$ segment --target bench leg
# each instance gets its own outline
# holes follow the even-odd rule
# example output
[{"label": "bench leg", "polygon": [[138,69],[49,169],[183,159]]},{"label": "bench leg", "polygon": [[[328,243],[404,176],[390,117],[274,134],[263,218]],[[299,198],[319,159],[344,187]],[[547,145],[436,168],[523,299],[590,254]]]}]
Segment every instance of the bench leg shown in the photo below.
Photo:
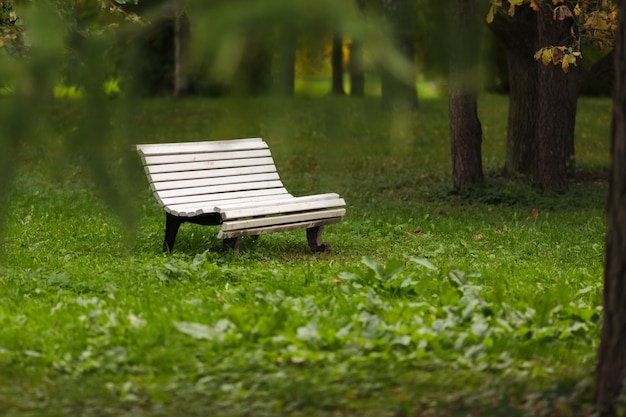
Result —
[{"label": "bench leg", "polygon": [[242,239],[241,235],[240,237],[228,238],[227,238],[223,240],[223,244],[222,251],[227,251],[232,250],[234,254],[234,255],[238,255],[239,251],[239,247]]},{"label": "bench leg", "polygon": [[309,246],[313,252],[329,252],[331,248],[329,244],[322,241],[323,226],[316,226],[318,227],[307,228],[307,239]]},{"label": "bench leg", "polygon": [[165,236],[163,246],[163,252],[171,252],[173,249],[174,243],[180,226],[184,221],[177,217],[170,214],[171,213],[166,213],[166,221]]}]

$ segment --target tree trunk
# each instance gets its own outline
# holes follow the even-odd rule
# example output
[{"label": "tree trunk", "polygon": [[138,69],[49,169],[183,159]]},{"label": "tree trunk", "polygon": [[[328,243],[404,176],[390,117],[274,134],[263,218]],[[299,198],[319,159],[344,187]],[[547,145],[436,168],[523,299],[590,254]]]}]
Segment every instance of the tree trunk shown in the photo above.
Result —
[{"label": "tree trunk", "polygon": [[290,97],[294,95],[295,89],[295,73],[296,51],[296,35],[294,30],[283,29],[281,39],[279,39],[279,46],[280,50],[277,59],[277,63],[278,67],[276,85],[278,94],[282,96],[286,96]]},{"label": "tree trunk", "polygon": [[478,77],[477,73],[480,44],[480,39],[476,17],[476,5],[475,0],[455,0],[452,15],[453,37],[450,58],[449,124],[450,128],[453,182],[455,189],[460,190],[483,180],[482,156],[481,152],[482,136],[481,124],[477,112],[477,85]]},{"label": "tree trunk", "polygon": [[547,67],[541,63],[534,61],[533,54],[543,46],[562,44],[570,36],[571,20],[558,21],[554,19],[551,9],[546,3],[542,3],[539,11],[535,12],[527,5],[516,8],[515,16],[509,17],[498,14],[489,26],[506,47],[510,87],[505,172],[510,175],[521,174],[530,176],[545,188],[560,192],[567,191],[567,169],[573,169],[575,159],[574,148],[574,135],[577,100],[585,75],[585,71],[576,67],[571,68],[569,73],[564,73],[562,69],[551,64]]},{"label": "tree trunk", "polygon": [[[560,193],[566,192],[568,187],[566,159],[566,145],[574,133],[575,111],[568,88],[568,74],[564,72],[560,66],[556,66],[549,63],[545,65],[539,63],[538,102],[539,111],[537,118],[538,163],[534,175],[536,181],[544,188]],[[539,40],[541,46],[558,45],[566,38],[572,22],[555,20],[550,6],[542,3],[537,12],[537,21]]]},{"label": "tree trunk", "polygon": [[509,83],[510,87],[509,96],[509,106],[507,130],[507,143],[505,167],[505,173],[509,175],[521,174],[531,176],[536,165],[537,155],[536,121],[538,112],[537,101],[538,64],[533,57],[534,53],[539,49],[538,44],[537,24],[535,12],[528,6],[517,7],[514,17],[497,14],[489,27],[496,36],[503,44],[506,50]]},{"label": "tree trunk", "polygon": [[350,73],[350,95],[354,97],[363,97],[365,88],[365,79],[363,67],[363,47],[361,42],[354,39],[350,45],[349,75]]},{"label": "tree trunk", "polygon": [[179,0],[174,3],[175,10],[174,23],[174,83],[173,96],[178,97],[187,95],[189,87],[189,83],[187,69],[187,47],[190,31],[190,22],[184,10],[183,1]]},{"label": "tree trunk", "polygon": [[[363,45],[361,40],[357,39],[353,39],[350,45],[350,54],[348,67],[350,78],[350,95],[354,97],[363,97],[365,88],[365,80],[363,62]],[[357,0],[357,6],[361,12],[365,10],[365,0]]]},{"label": "tree trunk", "polygon": [[338,95],[345,95],[345,92],[343,84],[343,61],[344,57],[343,52],[343,39],[339,34],[334,34],[332,42],[331,63],[332,75],[332,85],[331,94]]},{"label": "tree trunk", "polygon": [[538,99],[537,95],[538,73],[538,64],[530,53],[522,54],[516,51],[507,50],[507,62],[509,74],[509,108],[507,128],[507,142],[505,168],[505,174],[510,175],[521,174],[531,176],[536,165],[537,148],[536,125],[538,113]]},{"label": "tree trunk", "polygon": [[603,320],[596,373],[596,381],[595,402],[602,417],[616,416],[618,396],[623,392],[623,383],[626,376],[626,256],[626,183],[626,1],[620,0],[618,4],[618,19],[619,25],[616,31],[614,93],[612,136],[612,160],[610,178],[607,215],[608,219],[605,251]]},{"label": "tree trunk", "polygon": [[[409,0],[381,0],[381,5],[384,18],[387,20],[392,28],[396,46],[398,50],[414,68],[414,64],[415,56],[412,33],[412,12]],[[383,109],[390,109],[394,107],[404,108],[413,110],[418,108],[418,102],[417,89],[415,83],[415,76],[412,77],[413,81],[412,85],[408,85],[395,77],[386,70],[383,70],[381,76],[382,98],[382,105]]]}]

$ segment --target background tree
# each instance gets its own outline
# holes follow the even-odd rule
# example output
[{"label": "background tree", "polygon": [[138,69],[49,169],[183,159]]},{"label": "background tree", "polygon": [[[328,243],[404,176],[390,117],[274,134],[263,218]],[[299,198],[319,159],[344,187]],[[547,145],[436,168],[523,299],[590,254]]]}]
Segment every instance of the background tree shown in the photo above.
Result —
[{"label": "background tree", "polygon": [[450,52],[449,113],[453,184],[457,190],[465,188],[475,183],[482,181],[483,175],[481,145],[482,141],[482,130],[477,111],[478,74],[481,34],[477,0],[455,0],[453,3],[451,25],[452,39]]},{"label": "background tree", "polygon": [[189,20],[184,8],[184,0],[175,0],[173,4],[174,20],[174,77],[173,96],[178,97],[187,95],[189,91],[189,83],[187,65],[188,58],[187,55],[187,47],[189,40],[190,33]]},{"label": "background tree", "polygon": [[[537,100],[537,123],[535,127],[535,135],[537,142],[537,152],[534,179],[545,188],[561,193],[567,191],[568,185],[566,163],[566,142],[573,140],[575,119],[575,97],[570,96],[568,89],[568,76],[562,68],[551,65],[538,65]],[[564,46],[572,29],[572,22],[570,18],[554,19],[554,9],[546,1],[537,5],[536,17],[537,21],[539,46],[543,47],[556,46]]]},{"label": "background tree", "polygon": [[602,416],[616,416],[618,407],[623,408],[623,396],[620,404],[619,396],[623,395],[624,381],[626,377],[626,259],[624,255],[626,251],[626,1],[619,0],[619,24],[616,35],[614,63],[615,67],[612,134],[612,158],[609,181],[609,192],[607,214],[608,219],[606,239],[605,256],[602,329],[596,374],[595,402]]},{"label": "background tree", "polygon": [[[509,74],[510,96],[505,172],[509,174],[526,174],[546,189],[562,192],[567,189],[567,167],[574,162],[574,132],[577,97],[590,72],[577,66],[582,46],[594,44],[603,47],[610,44],[614,14],[614,4],[610,1],[574,1],[522,0],[518,1],[498,1],[493,4],[487,18],[490,27],[506,48]],[[556,73],[545,66],[552,63],[567,74]]]},{"label": "background tree", "polygon": [[275,44],[278,46],[276,59],[277,69],[275,73],[275,90],[279,95],[286,96],[293,96],[295,91],[295,71],[297,43],[297,29],[288,22],[278,29],[278,37]]},{"label": "background tree", "polygon": [[413,73],[412,78],[413,80],[412,84],[407,84],[393,75],[392,73],[383,69],[381,77],[382,87],[382,105],[384,109],[389,109],[397,105],[405,108],[414,109],[418,108],[418,102],[417,89],[415,85],[415,49],[413,35],[414,27],[413,29],[414,18],[416,14],[414,7],[414,3],[410,0],[381,0],[381,6],[382,14],[390,29],[397,49],[411,65]]},{"label": "background tree", "polygon": [[[365,78],[363,62],[363,47],[361,39],[352,39],[349,48],[349,59],[348,66],[350,78],[350,95],[354,97],[363,97],[365,89]],[[356,0],[356,4],[359,12],[363,13],[365,10],[366,4],[365,0]]]},{"label": "background tree", "polygon": [[344,71],[343,64],[344,60],[343,47],[343,39],[341,35],[335,32],[332,38],[331,63],[331,77],[332,81],[331,94],[338,95],[345,95],[344,82],[343,84]]}]

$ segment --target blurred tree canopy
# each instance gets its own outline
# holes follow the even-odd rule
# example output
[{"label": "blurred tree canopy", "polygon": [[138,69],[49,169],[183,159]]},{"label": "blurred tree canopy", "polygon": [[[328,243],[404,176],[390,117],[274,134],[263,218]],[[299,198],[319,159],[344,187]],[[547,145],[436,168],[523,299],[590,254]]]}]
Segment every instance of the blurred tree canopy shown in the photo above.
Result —
[{"label": "blurred tree canopy", "polygon": [[[5,207],[21,147],[45,133],[42,128],[48,115],[44,110],[46,103],[53,98],[54,87],[61,82],[78,86],[83,99],[81,125],[65,138],[68,151],[82,156],[88,171],[109,203],[130,227],[133,217],[122,185],[115,182],[107,168],[106,151],[114,144],[119,148],[130,144],[131,138],[111,137],[111,102],[102,88],[111,77],[123,84],[121,97],[114,102],[117,109],[125,108],[124,114],[131,115],[136,95],[155,93],[173,88],[176,59],[185,59],[185,72],[199,75],[189,87],[202,91],[209,89],[228,89],[234,94],[285,90],[287,78],[293,85],[295,42],[301,35],[313,41],[335,31],[364,45],[368,49],[371,65],[382,68],[408,85],[414,82],[411,65],[397,52],[378,15],[365,12],[352,1],[321,0],[314,2],[307,0],[178,0],[174,1],[142,0],[23,0],[11,2],[0,2],[0,114],[0,206]],[[164,84],[155,90],[153,81],[147,79],[145,68],[148,59],[157,59],[153,65],[169,73]],[[175,35],[183,35],[186,30],[193,32],[180,55],[171,56]],[[155,28],[167,28],[168,35],[155,34]],[[188,19],[189,29],[181,28],[181,22]],[[151,45],[162,53],[150,54]],[[116,125],[124,124],[124,120],[116,120]]]}]

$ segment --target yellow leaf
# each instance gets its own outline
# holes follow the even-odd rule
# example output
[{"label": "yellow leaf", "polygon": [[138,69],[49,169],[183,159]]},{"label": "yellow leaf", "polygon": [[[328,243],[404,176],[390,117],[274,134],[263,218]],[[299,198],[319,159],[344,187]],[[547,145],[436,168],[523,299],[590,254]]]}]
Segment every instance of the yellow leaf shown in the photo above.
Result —
[{"label": "yellow leaf", "polygon": [[564,57],[565,52],[564,47],[553,47],[551,48],[552,56],[552,61],[555,66],[556,64],[561,63]]},{"label": "yellow leaf", "polygon": [[495,5],[491,5],[487,15],[486,18],[486,22],[489,24],[493,22],[496,10],[495,11],[496,7]]},{"label": "yellow leaf", "polygon": [[577,17],[580,16],[581,12],[580,5],[578,4],[577,3],[574,9],[574,13]]},{"label": "yellow leaf", "polygon": [[531,0],[530,3],[531,8],[535,11],[539,11],[539,7],[537,3],[533,0]]},{"label": "yellow leaf", "polygon": [[547,48],[545,49],[544,49],[542,54],[541,55],[542,62],[545,66],[546,65],[553,59],[553,53],[552,49]]},{"label": "yellow leaf", "polygon": [[515,14],[515,7],[523,4],[525,0],[509,0],[510,7],[509,8],[508,13],[510,16],[514,16]]},{"label": "yellow leaf", "polygon": [[[562,67],[565,72],[567,72],[570,64],[577,66],[576,53],[577,52],[573,52],[573,53],[565,55],[562,62]],[[580,53],[577,54],[580,55]]]},{"label": "yellow leaf", "polygon": [[0,39],[0,47],[1,49],[4,45],[4,42]]}]

